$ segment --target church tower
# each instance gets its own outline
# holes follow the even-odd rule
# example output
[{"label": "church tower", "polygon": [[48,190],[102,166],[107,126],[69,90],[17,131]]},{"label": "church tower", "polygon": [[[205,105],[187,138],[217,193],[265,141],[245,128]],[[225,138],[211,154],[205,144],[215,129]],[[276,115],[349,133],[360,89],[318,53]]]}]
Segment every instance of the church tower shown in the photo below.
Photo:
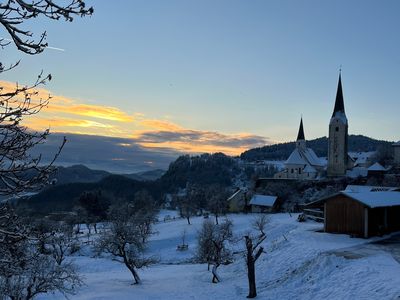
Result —
[{"label": "church tower", "polygon": [[327,172],[328,176],[345,176],[348,164],[348,121],[345,112],[342,88],[341,78],[341,74],[339,74],[339,78],[337,91],[334,109],[332,116],[330,120],[329,129],[328,154],[328,165]]}]

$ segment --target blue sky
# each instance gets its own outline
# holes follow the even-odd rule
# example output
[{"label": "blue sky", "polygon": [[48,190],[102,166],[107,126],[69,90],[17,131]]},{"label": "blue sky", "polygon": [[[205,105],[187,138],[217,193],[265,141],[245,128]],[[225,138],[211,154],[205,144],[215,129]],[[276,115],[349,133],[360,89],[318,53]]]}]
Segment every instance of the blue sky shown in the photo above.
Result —
[{"label": "blue sky", "polygon": [[[261,138],[258,143],[295,140],[301,113],[303,114],[306,138],[310,139],[326,135],[336,92],[339,66],[342,65],[343,90],[350,134],[362,134],[380,139],[399,140],[400,51],[399,24],[400,2],[396,1],[222,1],[134,1],[114,0],[110,1],[86,1],[96,9],[92,18],[77,19],[71,24],[42,20],[31,27],[35,33],[47,28],[49,45],[65,49],[65,51],[46,50],[43,54],[33,57],[25,56],[9,47],[3,52],[8,62],[22,57],[22,66],[0,78],[6,81],[31,82],[34,75],[42,69],[53,74],[54,79],[46,88],[53,94],[71,98],[77,103],[115,108],[128,115],[142,120],[161,121],[164,125],[160,128],[148,122],[119,124],[111,135],[124,137],[137,136],[148,130],[153,132],[170,130],[174,131],[217,132],[229,137],[253,136]],[[88,128],[58,127],[46,119],[55,130],[94,134]],[[160,147],[178,148],[177,144],[166,144],[164,139]],[[98,129],[99,134],[106,135],[111,133]],[[180,150],[186,151],[180,140]]]}]

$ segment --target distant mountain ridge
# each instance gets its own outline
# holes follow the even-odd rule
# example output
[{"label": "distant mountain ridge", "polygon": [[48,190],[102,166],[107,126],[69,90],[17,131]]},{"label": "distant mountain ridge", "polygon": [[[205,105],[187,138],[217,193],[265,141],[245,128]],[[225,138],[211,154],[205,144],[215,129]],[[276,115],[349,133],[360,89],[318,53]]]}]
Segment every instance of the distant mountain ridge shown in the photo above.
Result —
[{"label": "distant mountain ridge", "polygon": [[[80,164],[66,167],[59,166],[55,174],[51,178],[57,185],[75,183],[91,183],[98,182],[109,176],[113,175],[112,173],[102,170],[95,170],[91,169],[84,165]],[[127,174],[119,174],[122,176],[139,181],[152,181],[157,179],[161,177],[166,171],[159,169],[155,170],[145,171],[137,173]]]},{"label": "distant mountain ridge", "polygon": [[[240,158],[247,161],[266,160],[286,160],[289,156],[295,147],[295,142],[279,143],[258,148],[251,149],[244,152],[240,155]],[[381,140],[377,140],[372,138],[361,135],[349,135],[348,144],[348,152],[361,152],[374,151],[381,147],[389,147],[393,142]],[[323,157],[327,157],[328,143],[328,138],[326,137],[319,138],[307,141],[307,146],[313,149],[318,156]]]}]

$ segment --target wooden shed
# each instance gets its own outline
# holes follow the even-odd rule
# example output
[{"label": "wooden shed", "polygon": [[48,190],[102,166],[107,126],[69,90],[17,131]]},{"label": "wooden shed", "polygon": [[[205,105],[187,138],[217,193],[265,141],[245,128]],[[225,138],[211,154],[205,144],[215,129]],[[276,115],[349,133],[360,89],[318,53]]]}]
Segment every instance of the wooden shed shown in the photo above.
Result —
[{"label": "wooden shed", "polygon": [[332,233],[343,233],[366,238],[391,232],[400,230],[400,192],[395,190],[387,191],[370,191],[354,192],[346,190],[309,204],[308,207],[323,207],[324,215],[324,231]]}]

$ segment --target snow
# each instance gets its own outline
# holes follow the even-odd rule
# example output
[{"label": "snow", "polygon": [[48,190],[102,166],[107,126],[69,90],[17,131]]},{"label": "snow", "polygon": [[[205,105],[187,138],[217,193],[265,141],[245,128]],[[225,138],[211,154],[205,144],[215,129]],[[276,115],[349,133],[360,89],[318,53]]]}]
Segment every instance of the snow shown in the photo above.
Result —
[{"label": "snow", "polygon": [[368,174],[368,169],[364,167],[354,167],[353,169],[349,170],[347,170],[346,175],[347,176],[351,178],[364,177],[366,177]]},{"label": "snow", "polygon": [[347,192],[343,191],[341,193],[349,197],[358,201],[371,208],[382,207],[400,206],[400,192],[390,191],[356,192]]},{"label": "snow", "polygon": [[368,165],[373,158],[376,154],[376,151],[370,151],[366,152],[349,152],[348,154],[354,161],[354,165],[356,166],[360,165],[363,166]]},{"label": "snow", "polygon": [[367,192],[386,191],[395,191],[400,188],[393,187],[389,187],[373,186],[355,185],[347,185],[346,189],[343,191],[348,192]]},{"label": "snow", "polygon": [[382,166],[382,165],[377,162],[376,163],[369,167],[368,170],[369,171],[387,171],[387,169]]},{"label": "snow", "polygon": [[302,165],[300,166],[309,165],[314,166],[321,167],[325,165],[325,161],[324,160],[319,158],[311,148],[301,149],[297,148],[293,150],[293,151],[289,157],[285,162],[285,165]]},{"label": "snow", "polygon": [[[400,265],[388,252],[380,251],[354,259],[348,259],[340,254],[341,249],[353,249],[374,239],[369,240],[352,238],[346,235],[337,235],[315,232],[323,226],[319,223],[310,222],[300,223],[296,221],[298,214],[272,214],[266,230],[267,237],[263,244],[266,253],[262,254],[256,264],[256,271],[258,299],[392,299],[400,297]],[[131,286],[132,280],[131,275],[123,265],[108,258],[92,258],[89,254],[72,257],[84,278],[85,283],[71,299],[168,299],[220,299],[244,299],[247,294],[247,279],[245,262],[242,254],[236,254],[234,263],[219,268],[219,273],[222,280],[219,284],[211,284],[211,275],[206,265],[189,263],[195,252],[197,233],[204,219],[200,217],[191,218],[192,225],[188,225],[184,219],[176,219],[171,221],[156,223],[155,230],[159,232],[150,239],[149,254],[160,255],[160,263],[140,272],[144,284]],[[229,216],[234,225],[234,234],[239,238],[250,231],[255,215],[238,214]],[[176,247],[181,241],[181,232],[185,230],[189,250],[185,252],[176,251]],[[57,294],[39,295],[38,300],[63,299],[62,295]],[[234,246],[236,252],[244,249],[244,241],[240,240]],[[162,211],[163,215],[174,215],[173,212]]]},{"label": "snow", "polygon": [[261,195],[257,195],[257,194],[253,196],[249,203],[250,205],[254,205],[272,207],[277,199],[277,197],[275,196]]},{"label": "snow", "polygon": [[301,155],[298,149],[296,148],[291,154],[287,160],[286,159],[285,165],[303,165],[307,164],[307,161]]}]

